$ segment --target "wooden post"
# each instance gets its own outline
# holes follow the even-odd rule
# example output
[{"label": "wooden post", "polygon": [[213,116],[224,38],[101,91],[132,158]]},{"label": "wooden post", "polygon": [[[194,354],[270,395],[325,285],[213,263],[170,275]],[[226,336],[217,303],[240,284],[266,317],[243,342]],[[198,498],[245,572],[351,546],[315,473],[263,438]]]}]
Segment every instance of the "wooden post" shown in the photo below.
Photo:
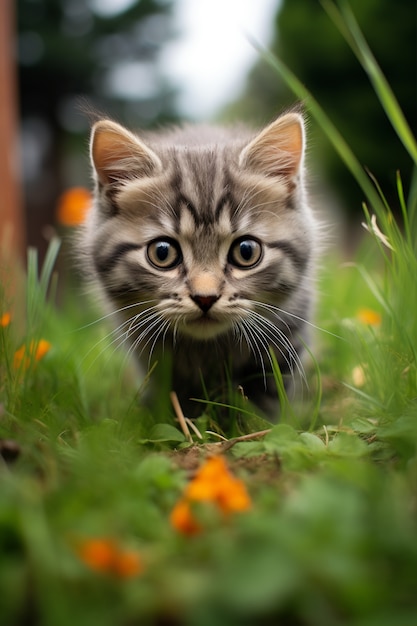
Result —
[{"label": "wooden post", "polygon": [[0,280],[2,284],[2,289],[7,298],[15,295],[22,273],[25,245],[24,220],[23,216],[20,180],[20,169],[18,143],[18,118],[17,79],[15,54],[16,46],[14,0],[1,0],[0,5],[0,77],[1,95],[0,118],[0,265]]}]

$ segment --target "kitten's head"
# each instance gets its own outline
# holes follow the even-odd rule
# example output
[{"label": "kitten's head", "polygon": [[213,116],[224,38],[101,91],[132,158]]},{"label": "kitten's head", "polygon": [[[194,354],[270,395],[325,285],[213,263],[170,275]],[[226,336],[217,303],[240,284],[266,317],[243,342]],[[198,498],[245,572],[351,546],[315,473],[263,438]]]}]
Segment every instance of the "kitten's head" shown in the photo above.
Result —
[{"label": "kitten's head", "polygon": [[283,307],[306,289],[313,243],[314,223],[305,201],[303,183],[304,125],[300,114],[290,113],[279,118],[255,137],[247,133],[205,128],[186,129],[140,138],[112,121],[102,120],[94,125],[91,141],[91,155],[96,181],[96,200],[87,225],[84,240],[92,271],[115,308],[142,303],[157,310],[165,332],[183,333],[197,339],[209,339],[236,328],[240,320],[251,315],[258,303]]}]

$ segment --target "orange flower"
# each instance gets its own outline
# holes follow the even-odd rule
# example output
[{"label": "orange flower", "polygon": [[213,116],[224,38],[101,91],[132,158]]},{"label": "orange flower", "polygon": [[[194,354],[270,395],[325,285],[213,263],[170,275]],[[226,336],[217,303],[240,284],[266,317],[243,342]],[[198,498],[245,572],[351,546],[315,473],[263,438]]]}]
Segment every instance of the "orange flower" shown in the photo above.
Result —
[{"label": "orange flower", "polygon": [[57,219],[59,223],[65,226],[76,226],[82,224],[85,219],[92,202],[92,197],[90,192],[86,189],[82,187],[74,187],[62,193],[58,202],[57,211]]},{"label": "orange flower", "polygon": [[0,317],[0,327],[6,327],[10,324],[11,320],[11,314],[8,312],[4,312]]},{"label": "orange flower", "polygon": [[206,460],[199,470],[194,478],[187,486],[183,497],[174,508],[171,514],[171,523],[176,529],[185,534],[196,534],[201,530],[201,526],[193,517],[192,502],[211,502],[225,515],[250,509],[251,502],[244,483],[231,474],[223,457],[215,456]]},{"label": "orange flower", "polygon": [[121,551],[119,550],[113,561],[113,571],[116,576],[120,578],[131,578],[140,575],[143,571],[143,564],[139,554],[134,551]]},{"label": "orange flower", "polygon": [[97,538],[83,541],[78,548],[78,556],[88,567],[94,571],[113,575],[119,578],[132,578],[142,573],[143,569],[143,565],[139,554],[135,551],[125,550],[121,549],[114,540],[107,538]]},{"label": "orange flower", "polygon": [[223,512],[227,513],[239,510],[247,510],[250,506],[250,500],[243,482],[233,476],[229,471],[224,457],[218,456],[208,458],[186,490],[186,496],[191,500],[199,501],[203,500],[215,502],[221,508]]},{"label": "orange flower", "polygon": [[114,558],[116,548],[112,541],[107,539],[90,539],[92,540],[87,540],[80,545],[78,552],[80,558],[89,568],[94,570],[94,571],[107,572],[112,569]]},{"label": "orange flower", "polygon": [[358,311],[356,316],[358,320],[367,325],[375,326],[379,326],[381,323],[381,315],[377,312],[371,309],[363,308]]},{"label": "orange flower", "polygon": [[251,506],[251,501],[245,486],[240,480],[231,477],[230,480],[224,482],[221,489],[218,494],[218,505],[225,514],[249,510]]},{"label": "orange flower", "polygon": [[171,525],[177,530],[187,535],[193,535],[201,532],[202,528],[195,518],[192,512],[190,502],[184,498],[177,503],[171,513],[170,518]]},{"label": "orange flower", "polygon": [[22,368],[26,370],[30,365],[32,361],[37,361],[41,360],[50,349],[52,345],[47,341],[42,339],[37,342],[33,341],[29,344],[28,354],[26,345],[21,346],[14,354],[14,368],[18,369]]},{"label": "orange flower", "polygon": [[219,456],[213,456],[206,459],[204,464],[200,467],[193,481],[193,482],[200,481],[206,482],[215,481],[224,478],[225,475],[230,476],[229,471],[225,460],[223,456],[217,455]]}]

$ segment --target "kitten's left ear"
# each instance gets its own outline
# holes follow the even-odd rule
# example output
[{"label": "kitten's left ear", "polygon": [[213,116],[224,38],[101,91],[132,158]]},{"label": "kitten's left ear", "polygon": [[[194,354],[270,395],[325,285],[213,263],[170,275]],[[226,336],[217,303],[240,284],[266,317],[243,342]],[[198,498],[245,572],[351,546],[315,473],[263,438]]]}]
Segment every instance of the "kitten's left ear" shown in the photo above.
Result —
[{"label": "kitten's left ear", "polygon": [[250,169],[263,175],[272,177],[283,176],[289,178],[295,177],[299,171],[302,163],[304,152],[304,123],[302,117],[296,113],[289,113],[280,117],[266,128],[241,151],[239,162],[241,166]]}]

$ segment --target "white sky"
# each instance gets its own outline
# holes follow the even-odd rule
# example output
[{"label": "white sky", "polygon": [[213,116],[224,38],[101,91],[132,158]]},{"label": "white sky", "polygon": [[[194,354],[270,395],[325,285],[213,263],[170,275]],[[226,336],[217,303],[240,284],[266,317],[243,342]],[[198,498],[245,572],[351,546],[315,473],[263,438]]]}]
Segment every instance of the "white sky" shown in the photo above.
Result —
[{"label": "white sky", "polygon": [[[273,19],[281,0],[175,0],[173,13],[174,27],[177,37],[162,50],[160,61],[161,71],[171,84],[178,85],[182,92],[178,104],[182,115],[197,119],[209,119],[223,106],[237,97],[244,84],[247,73],[256,59],[257,52],[248,40],[252,39],[266,48],[272,35]],[[148,86],[152,92],[152,76],[147,75],[142,63],[134,63],[118,69],[112,79],[119,90],[133,98],[142,96]],[[96,12],[103,15],[112,15],[128,7],[135,0],[87,0]]]},{"label": "white sky", "polygon": [[248,37],[267,47],[272,33],[272,22],[280,0],[176,0],[174,20],[180,36],[164,50],[161,62],[165,74],[174,84],[178,84],[183,91],[179,101],[181,112],[190,117],[207,119],[215,114],[217,110],[238,95],[243,86],[248,71],[256,59],[257,52],[249,42]]}]

